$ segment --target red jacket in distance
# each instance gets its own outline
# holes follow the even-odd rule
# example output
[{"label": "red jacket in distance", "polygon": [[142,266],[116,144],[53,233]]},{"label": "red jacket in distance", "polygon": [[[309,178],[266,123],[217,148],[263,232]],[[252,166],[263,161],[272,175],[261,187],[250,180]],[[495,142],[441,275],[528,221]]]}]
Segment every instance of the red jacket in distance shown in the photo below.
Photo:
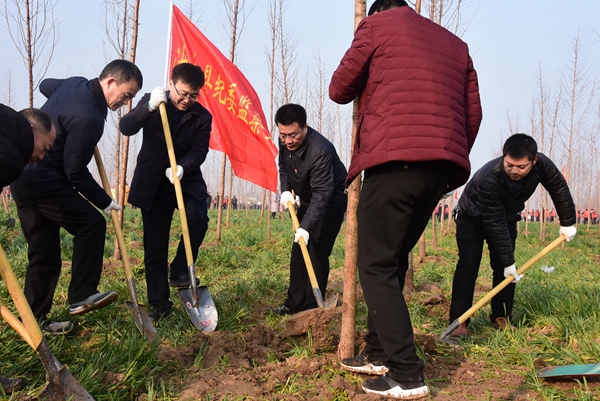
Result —
[{"label": "red jacket in distance", "polygon": [[460,173],[450,189],[455,189],[466,182],[470,173],[469,153],[479,129],[482,115],[477,77],[466,43],[444,28],[419,15],[407,5],[399,8],[379,12],[364,19],[358,26],[351,48],[347,51],[333,75],[329,89],[330,98],[337,103],[345,104],[360,96],[356,142],[346,182],[347,186],[362,170],[392,161],[404,161],[408,162],[446,160],[456,164]]}]

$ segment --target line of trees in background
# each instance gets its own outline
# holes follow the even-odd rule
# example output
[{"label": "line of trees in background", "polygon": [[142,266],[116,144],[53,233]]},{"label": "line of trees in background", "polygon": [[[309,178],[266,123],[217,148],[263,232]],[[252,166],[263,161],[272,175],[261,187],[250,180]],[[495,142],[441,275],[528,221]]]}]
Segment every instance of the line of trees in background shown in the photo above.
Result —
[{"label": "line of trees in background", "polygon": [[[541,61],[535,76],[537,92],[524,119],[519,112],[507,111],[507,126],[498,142],[498,156],[504,139],[512,133],[525,132],[537,139],[541,151],[551,158],[563,172],[569,184],[578,209],[600,209],[600,102],[597,66],[590,65],[586,58],[587,45],[599,35],[576,32],[571,43],[571,55],[561,74],[560,83],[551,85]],[[286,28],[287,6],[291,0],[267,0],[269,5],[264,21],[269,28],[269,39],[264,48],[264,61],[270,73],[270,98],[268,104],[272,136],[277,139],[273,119],[274,111],[281,105],[292,102],[302,104],[307,110],[309,124],[334,143],[343,162],[349,164],[351,152],[351,125],[352,109],[334,104],[328,97],[328,84],[332,71],[326,70],[326,58],[317,47],[311,57],[298,54],[298,33]],[[48,0],[5,0],[2,12],[5,24],[28,72],[29,105],[33,105],[33,93],[46,73],[59,38],[58,23],[54,15],[55,2]],[[139,0],[104,0],[104,23],[106,35],[105,58],[107,62],[115,58],[135,59]],[[99,146],[106,161],[110,180],[116,188],[119,200],[123,202],[125,185],[131,181],[141,137],[123,138],[118,131],[119,118],[129,110],[124,108],[111,115],[112,124],[107,124],[107,132]],[[235,194],[241,202],[256,201],[268,207],[270,196],[259,187],[234,177],[229,164],[223,161],[223,154],[211,151],[202,169],[212,196],[218,193],[231,199]],[[460,36],[467,30],[470,21],[464,19],[464,0],[426,0],[411,4],[425,16]],[[223,5],[226,17],[222,27],[231,40],[230,57],[235,62],[235,47],[239,40],[247,17],[253,10],[257,0],[249,6],[238,0],[224,0]],[[527,204],[527,209],[552,209],[553,205],[546,192],[540,189]],[[2,102],[10,106],[15,100],[14,82],[9,69],[6,74]],[[200,13],[193,0],[188,0],[186,12],[191,20]],[[230,178],[225,185],[222,176]]]}]

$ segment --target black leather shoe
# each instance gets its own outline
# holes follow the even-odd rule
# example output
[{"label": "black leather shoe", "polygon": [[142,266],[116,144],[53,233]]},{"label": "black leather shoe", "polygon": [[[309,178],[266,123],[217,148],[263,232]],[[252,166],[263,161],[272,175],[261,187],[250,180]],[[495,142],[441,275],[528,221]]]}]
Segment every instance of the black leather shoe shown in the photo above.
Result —
[{"label": "black leather shoe", "polygon": [[[191,284],[189,275],[183,275],[179,276],[171,277],[169,281],[170,286],[179,288],[182,287],[189,287]],[[200,286],[200,282],[198,278],[196,278],[196,286]]]},{"label": "black leather shoe", "polygon": [[294,313],[291,309],[284,305],[281,305],[281,306],[274,308],[271,309],[271,312],[277,315],[283,316],[286,315],[290,315]]},{"label": "black leather shoe", "polygon": [[159,304],[152,305],[152,309],[150,313],[148,314],[154,321],[158,321],[162,318],[166,318],[167,317],[171,314],[172,310],[172,305],[168,303],[157,303]]}]

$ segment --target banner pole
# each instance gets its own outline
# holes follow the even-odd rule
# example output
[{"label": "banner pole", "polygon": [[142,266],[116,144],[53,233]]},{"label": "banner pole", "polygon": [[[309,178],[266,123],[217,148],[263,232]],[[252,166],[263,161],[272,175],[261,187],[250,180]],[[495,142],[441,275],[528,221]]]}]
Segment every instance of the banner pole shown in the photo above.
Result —
[{"label": "banner pole", "polygon": [[170,2],[169,21],[168,34],[167,38],[165,70],[164,81],[164,87],[166,88],[168,87],[169,73],[169,67],[170,63],[169,62],[171,50],[172,41],[171,40],[172,31],[173,11],[173,4],[174,3]]}]

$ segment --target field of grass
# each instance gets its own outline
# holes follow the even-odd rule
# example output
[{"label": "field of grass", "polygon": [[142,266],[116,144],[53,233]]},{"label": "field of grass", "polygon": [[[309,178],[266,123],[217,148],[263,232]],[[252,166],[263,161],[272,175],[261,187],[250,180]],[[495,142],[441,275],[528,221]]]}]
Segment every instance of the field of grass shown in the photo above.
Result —
[{"label": "field of grass", "polygon": [[[517,330],[495,331],[489,322],[489,306],[484,307],[473,316],[471,325],[474,335],[454,347],[441,343],[431,351],[418,344],[419,353],[432,368],[425,371],[433,399],[520,399],[558,400],[563,399],[600,399],[600,389],[592,383],[550,385],[534,376],[542,366],[600,363],[600,272],[596,265],[600,262],[600,236],[595,226],[590,232],[582,226],[575,240],[553,251],[527,271],[524,279],[517,286],[513,317]],[[174,290],[171,297],[176,306],[172,316],[156,324],[162,344],[148,345],[137,329],[124,302],[129,296],[120,262],[112,260],[114,233],[109,225],[105,254],[105,267],[99,290],[115,289],[121,298],[115,305],[73,319],[69,315],[66,299],[73,243],[70,235],[62,232],[63,270],[55,295],[51,319],[56,320],[73,320],[76,329],[68,336],[47,337],[50,350],[97,400],[176,400],[192,381],[227,373],[232,364],[229,353],[215,351],[218,363],[205,367],[209,343],[199,342],[198,332],[191,323]],[[266,221],[261,222],[260,211],[232,211],[231,225],[223,228],[223,244],[215,244],[216,214],[211,209],[209,231],[198,256],[197,265],[201,282],[209,288],[219,312],[218,333],[242,337],[260,326],[280,333],[286,321],[269,313],[269,308],[282,304],[287,290],[290,245],[293,238],[290,218],[272,220],[271,240],[266,240]],[[428,296],[420,290],[425,283],[438,286],[446,300],[450,298],[453,272],[458,257],[453,232],[448,232],[434,249],[427,247],[427,257],[415,267],[415,289],[409,304],[415,332],[438,337],[447,327],[447,302],[431,307],[421,302]],[[351,400],[354,391],[338,384],[339,377],[354,386],[361,381],[358,377],[341,371],[335,363],[326,363],[328,369],[312,376],[297,374],[284,378],[260,379],[273,395],[256,397],[250,394],[224,395],[217,386],[212,395],[196,398],[201,400],[304,399]],[[0,375],[27,378],[28,386],[19,393],[1,399],[19,400],[36,394],[45,381],[45,372],[37,356],[4,321],[0,321]],[[475,386],[491,377],[500,378],[497,386],[503,386],[501,376],[509,371],[519,382],[511,398],[494,395],[493,391],[455,397],[458,368],[438,378],[439,364],[446,357],[487,367],[466,383]],[[335,345],[315,352],[310,332],[304,337],[282,338],[287,350],[283,355],[275,350],[263,361],[257,360],[239,369],[244,372],[256,371],[289,359],[315,361],[335,359]],[[124,231],[141,303],[145,301],[146,293],[143,266],[142,227],[140,211],[127,208]],[[18,278],[23,279],[27,262],[27,246],[17,221],[14,229],[0,228],[0,241]],[[517,266],[521,265],[558,236],[558,225],[549,225],[546,241],[538,240],[538,224],[530,224],[529,237],[519,236],[517,243]],[[344,261],[344,231],[343,227],[331,257],[332,275],[339,277]],[[476,299],[490,290],[491,276],[486,250],[481,268]],[[164,347],[175,349],[193,349],[191,364],[183,367],[180,360],[164,358]],[[361,303],[358,308],[357,330],[365,329],[365,309]],[[12,308],[12,302],[4,285],[0,282],[0,300]],[[175,220],[170,253],[175,252],[180,226]],[[326,396],[311,393],[317,381],[327,388]],[[556,267],[552,274],[541,271],[543,265]],[[429,246],[431,232],[426,232]]]}]

